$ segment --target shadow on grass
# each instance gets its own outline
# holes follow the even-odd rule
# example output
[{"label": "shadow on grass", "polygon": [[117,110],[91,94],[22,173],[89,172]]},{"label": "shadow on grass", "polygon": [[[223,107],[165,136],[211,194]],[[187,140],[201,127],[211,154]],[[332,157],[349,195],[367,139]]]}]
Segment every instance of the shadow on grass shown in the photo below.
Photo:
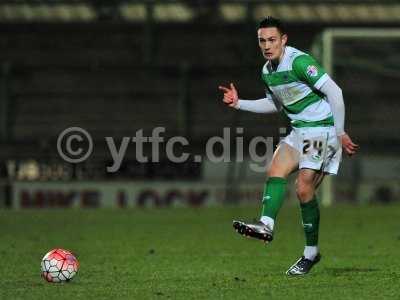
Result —
[{"label": "shadow on grass", "polygon": [[335,276],[339,275],[343,275],[351,273],[367,273],[379,271],[379,269],[375,268],[366,268],[348,267],[341,268],[337,267],[339,268],[326,268],[325,271],[331,275],[335,275]]}]

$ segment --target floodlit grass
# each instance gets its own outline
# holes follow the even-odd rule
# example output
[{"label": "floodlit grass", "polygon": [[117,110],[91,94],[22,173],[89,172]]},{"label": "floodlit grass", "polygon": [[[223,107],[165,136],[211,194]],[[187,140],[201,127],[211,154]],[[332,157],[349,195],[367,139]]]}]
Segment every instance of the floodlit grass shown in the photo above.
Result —
[{"label": "floodlit grass", "polygon": [[[270,245],[264,246],[262,242],[243,238],[232,230],[231,221],[235,218],[244,218],[249,220],[258,215],[259,207],[220,207],[193,209],[188,208],[131,210],[55,210],[33,211],[0,211],[0,299],[214,299],[392,299],[400,297],[400,205],[385,206],[338,206],[322,209],[320,242],[322,259],[309,275],[301,278],[288,278],[284,272],[302,253],[304,240],[298,208],[284,207],[279,217],[275,239]],[[57,247],[65,248],[74,252],[80,262],[80,270],[72,282],[65,284],[49,284],[40,277],[40,262],[43,255],[49,250]]]}]

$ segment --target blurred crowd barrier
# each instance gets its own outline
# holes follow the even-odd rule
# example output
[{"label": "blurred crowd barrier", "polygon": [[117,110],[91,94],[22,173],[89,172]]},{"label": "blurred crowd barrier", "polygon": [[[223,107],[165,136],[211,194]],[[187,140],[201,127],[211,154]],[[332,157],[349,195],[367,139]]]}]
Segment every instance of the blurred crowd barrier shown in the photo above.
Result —
[{"label": "blurred crowd barrier", "polygon": [[[254,171],[251,166],[254,162],[246,158],[242,163],[212,162],[205,160],[197,166],[197,178],[184,177],[174,178],[171,169],[163,169],[164,176],[155,177],[153,172],[153,178],[137,177],[135,181],[128,177],[105,180],[94,179],[90,180],[50,179],[41,180],[39,166],[32,162],[19,174],[20,178],[15,178],[2,182],[2,198],[7,200],[7,205],[16,208],[41,208],[58,207],[62,208],[97,207],[117,207],[121,208],[138,207],[158,207],[201,206],[228,204],[259,204],[265,179],[265,172]],[[398,201],[400,194],[400,189],[398,183],[400,179],[400,162],[397,157],[361,155],[350,159],[345,158],[340,169],[339,175],[333,179],[333,203],[357,203],[364,204],[379,203],[386,204]],[[291,176],[287,198],[287,203],[296,203],[296,195],[294,185],[294,176]],[[260,167],[264,165],[257,163]]]}]

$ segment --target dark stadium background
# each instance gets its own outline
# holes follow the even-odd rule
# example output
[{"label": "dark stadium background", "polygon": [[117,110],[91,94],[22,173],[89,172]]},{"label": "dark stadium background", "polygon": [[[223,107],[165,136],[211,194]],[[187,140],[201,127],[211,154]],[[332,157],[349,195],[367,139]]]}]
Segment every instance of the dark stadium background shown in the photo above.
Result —
[{"label": "dark stadium background", "polygon": [[[398,26],[399,18],[393,11],[397,8],[395,1],[380,1],[379,5],[371,1],[271,1],[267,2],[209,1],[3,1],[0,10],[1,107],[0,118],[2,197],[3,205],[12,206],[24,196],[31,206],[50,206],[55,204],[40,183],[68,182],[75,191],[74,183],[105,181],[133,186],[148,181],[166,184],[176,180],[182,186],[195,183],[220,183],[218,202],[236,202],[247,183],[262,182],[265,174],[246,173],[246,165],[238,163],[194,163],[192,155],[187,162],[179,164],[169,162],[161,148],[159,162],[141,163],[137,161],[134,146],[131,142],[119,171],[113,174],[106,171],[112,160],[103,138],[109,136],[118,139],[132,136],[142,128],[144,136],[149,135],[154,127],[165,127],[164,139],[177,135],[185,136],[191,145],[177,150],[204,155],[206,141],[213,136],[222,136],[223,127],[244,127],[245,148],[254,136],[274,137],[275,144],[281,136],[278,127],[287,127],[287,120],[279,115],[266,116],[233,111],[223,106],[217,85],[235,82],[242,97],[249,99],[262,97],[264,88],[259,78],[263,60],[257,48],[255,27],[264,12],[286,19],[290,44],[309,52],[313,43],[325,28],[386,28]],[[398,180],[399,162],[397,154],[400,145],[398,131],[398,60],[389,58],[399,46],[398,40],[364,54],[366,58],[358,67],[351,66],[349,56],[363,55],[356,46],[337,46],[335,78],[344,91],[347,115],[346,128],[362,148],[358,156],[343,163],[341,175],[335,180],[334,201],[393,201],[400,193],[391,182]],[[80,126],[91,134],[95,142],[93,154],[85,163],[67,164],[58,155],[56,147],[57,135],[70,126]],[[21,181],[32,183],[36,187],[23,195],[15,193],[15,184]],[[371,73],[367,63],[383,68],[389,65],[395,71]],[[151,158],[151,147],[145,145],[145,155]],[[364,183],[368,184],[368,194],[362,195]],[[96,193],[98,185],[92,184],[91,191]],[[330,15],[323,14],[321,9],[330,10]],[[370,39],[369,44],[376,46],[377,42]],[[257,188],[242,193],[254,193]]]},{"label": "dark stadium background", "polygon": [[[20,247],[33,250],[37,265],[28,266],[33,274],[46,247],[68,246],[69,237],[81,228],[86,234],[85,223],[68,226],[68,221],[76,214],[78,220],[84,220],[86,215],[111,236],[117,232],[104,223],[124,221],[123,226],[134,226],[134,216],[143,221],[143,231],[152,219],[158,228],[172,224],[190,227],[201,222],[201,214],[214,225],[220,216],[213,209],[225,214],[215,233],[225,237],[231,233],[231,214],[242,212],[239,207],[250,207],[242,217],[257,216],[265,174],[250,171],[247,148],[252,138],[259,136],[272,137],[275,145],[283,135],[279,128],[289,128],[287,120],[281,115],[260,115],[235,111],[224,106],[218,85],[234,82],[242,98],[255,99],[263,97],[264,88],[260,76],[263,60],[258,48],[256,36],[257,21],[268,14],[286,20],[290,44],[309,53],[327,28],[378,29],[400,31],[400,7],[398,1],[383,0],[379,1],[343,0],[333,1],[305,0],[273,1],[156,1],[114,0],[110,1],[16,0],[1,0],[0,7],[0,187],[1,236],[12,246],[2,249],[10,257]],[[398,210],[400,170],[400,124],[399,119],[400,39],[367,38],[342,41],[334,46],[334,78],[343,89],[346,108],[346,129],[361,149],[352,159],[344,157],[339,174],[324,191],[330,193],[332,214],[325,221],[335,223],[343,211],[346,226],[355,226],[351,234],[355,237],[368,228],[367,220],[392,220]],[[134,144],[130,143],[120,169],[114,173],[106,172],[112,161],[104,137],[112,137],[119,143],[123,137],[132,137],[140,130],[149,137],[155,127],[164,127],[166,131],[162,135],[166,141],[175,136],[185,136],[191,145],[176,148],[192,154],[185,163],[174,163],[165,158],[165,143],[160,146],[160,162],[138,162]],[[244,127],[245,162],[211,162],[205,158],[206,144],[211,137],[222,136],[224,126],[232,129],[233,142],[235,128]],[[68,127],[81,127],[90,133],[94,141],[93,152],[87,161],[76,164],[65,162],[57,152],[57,137]],[[398,226],[393,223],[369,231],[378,235],[383,229],[391,242],[398,244]],[[349,272],[356,276],[376,267],[350,260]],[[25,235],[32,244],[36,237],[23,230],[35,228],[43,234],[32,248],[23,242]],[[60,241],[52,220],[53,211],[65,226]],[[361,259],[371,244],[366,236],[359,248],[357,259]],[[288,203],[292,205],[291,212],[297,209],[293,187],[288,194]],[[346,274],[346,266],[339,270],[331,266],[326,276]],[[71,246],[86,255],[92,251],[76,243]],[[152,148],[147,143],[143,148],[146,156],[151,158]],[[180,245],[184,245],[186,236],[182,237],[179,230],[175,228]],[[90,278],[83,268],[79,284]],[[97,216],[95,210],[81,212],[80,207],[100,208]],[[186,207],[200,209],[200,214],[191,211],[186,219]],[[236,245],[243,251],[247,243],[235,241]],[[49,239],[45,238],[45,228],[52,228]],[[202,163],[194,161],[194,154],[203,157]],[[161,239],[167,243],[174,237],[166,235]],[[98,234],[89,230],[94,240]],[[156,205],[169,210],[153,209]],[[257,150],[261,153],[265,150],[261,145]],[[225,242],[237,238],[233,234]],[[355,239],[347,235],[349,244]],[[373,252],[377,255],[385,256],[384,252]],[[223,149],[216,147],[216,155]],[[86,238],[83,232],[80,242]]]}]

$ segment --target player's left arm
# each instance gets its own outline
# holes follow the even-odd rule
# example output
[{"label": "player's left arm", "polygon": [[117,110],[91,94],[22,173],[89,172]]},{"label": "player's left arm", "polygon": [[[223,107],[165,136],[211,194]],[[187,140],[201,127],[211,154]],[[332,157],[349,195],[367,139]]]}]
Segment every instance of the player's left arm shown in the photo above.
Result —
[{"label": "player's left arm", "polygon": [[342,91],[339,86],[335,83],[320,65],[309,55],[300,55],[293,63],[293,69],[300,78],[306,82],[312,87],[320,91],[325,94],[328,102],[330,104],[334,120],[335,127],[337,135],[341,141],[342,146],[347,154],[351,155],[355,154],[359,146],[353,142],[348,134],[344,131],[345,115],[345,108]]},{"label": "player's left arm", "polygon": [[358,145],[353,142],[348,134],[344,130],[345,112],[345,108],[342,91],[338,85],[328,76],[328,78],[322,85],[319,90],[325,94],[329,103],[331,107],[332,112],[337,135],[341,139],[342,146],[347,154],[351,156],[351,155],[355,154],[359,147]]}]

